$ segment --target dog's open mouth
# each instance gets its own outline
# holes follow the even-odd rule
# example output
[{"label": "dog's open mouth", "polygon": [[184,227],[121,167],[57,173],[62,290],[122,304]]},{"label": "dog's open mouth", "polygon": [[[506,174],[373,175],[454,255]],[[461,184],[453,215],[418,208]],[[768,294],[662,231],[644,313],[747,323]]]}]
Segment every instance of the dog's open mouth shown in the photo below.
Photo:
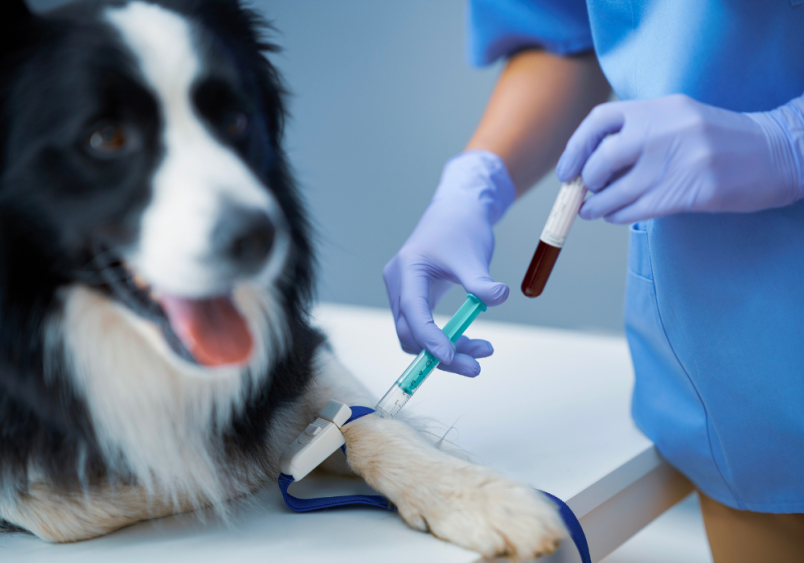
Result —
[{"label": "dog's open mouth", "polygon": [[167,343],[176,354],[186,360],[207,367],[214,367],[247,364],[253,352],[253,338],[247,322],[234,304],[232,293],[198,299],[191,299],[168,294],[153,288],[119,258],[110,259],[105,251],[107,258],[103,267],[96,270],[103,280],[103,286],[111,295],[136,314],[154,323],[160,328]]}]

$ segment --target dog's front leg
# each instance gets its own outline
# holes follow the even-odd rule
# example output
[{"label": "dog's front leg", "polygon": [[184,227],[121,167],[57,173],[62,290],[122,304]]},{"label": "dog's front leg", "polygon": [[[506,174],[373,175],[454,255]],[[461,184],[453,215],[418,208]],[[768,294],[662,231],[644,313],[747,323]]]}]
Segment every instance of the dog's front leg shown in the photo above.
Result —
[{"label": "dog's front leg", "polygon": [[[405,521],[414,528],[489,556],[502,555],[518,559],[529,559],[554,551],[565,532],[555,507],[542,495],[529,487],[503,477],[489,469],[458,459],[439,450],[404,421],[367,416],[353,422],[343,428],[348,454],[348,466],[371,486],[392,501]],[[351,405],[372,406],[376,402],[355,378],[342,366],[328,349],[322,348],[318,354],[318,369],[315,382],[308,395],[312,410],[320,409],[331,398]]]}]

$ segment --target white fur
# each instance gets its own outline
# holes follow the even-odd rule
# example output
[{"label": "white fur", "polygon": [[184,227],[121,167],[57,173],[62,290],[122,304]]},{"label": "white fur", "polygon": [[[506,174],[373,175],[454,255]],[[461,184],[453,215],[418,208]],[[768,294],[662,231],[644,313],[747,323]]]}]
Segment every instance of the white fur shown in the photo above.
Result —
[{"label": "white fur", "polygon": [[211,238],[224,202],[266,211],[276,227],[275,247],[267,271],[275,276],[284,262],[289,244],[285,220],[276,200],[235,153],[214,138],[199,119],[192,102],[192,88],[202,69],[191,26],[186,19],[162,7],[142,2],[133,2],[121,8],[109,8],[106,14],[108,20],[118,31],[139,64],[141,75],[158,100],[163,120],[165,157],[154,174],[152,200],[143,214],[139,242],[132,254],[126,257],[133,269],[159,290],[182,297],[197,298],[228,292],[232,281],[220,278],[221,269],[211,255]]},{"label": "white fur", "polygon": [[130,313],[127,309],[84,287],[74,286],[65,292],[63,317],[54,320],[48,335],[50,349],[57,349],[62,337],[72,364],[73,384],[88,406],[90,417],[105,455],[115,469],[133,472],[146,490],[177,499],[195,499],[197,503],[220,502],[233,493],[221,479],[215,457],[218,452],[214,428],[227,428],[233,415],[242,408],[245,400],[271,371],[271,360],[283,354],[287,345],[286,322],[281,308],[268,294],[245,288],[235,295],[238,307],[244,314],[254,336],[256,350],[249,368],[199,368],[179,359],[168,349],[156,327]]}]

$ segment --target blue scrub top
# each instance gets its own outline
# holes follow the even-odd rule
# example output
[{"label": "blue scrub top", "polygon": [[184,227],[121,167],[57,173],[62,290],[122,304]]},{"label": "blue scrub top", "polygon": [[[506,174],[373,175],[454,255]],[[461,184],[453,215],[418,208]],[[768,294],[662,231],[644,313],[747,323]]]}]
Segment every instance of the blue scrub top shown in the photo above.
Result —
[{"label": "blue scrub top", "polygon": [[[625,320],[636,376],[632,410],[635,421],[668,460],[690,478],[703,493],[733,508],[772,513],[804,513],[804,201],[791,206],[752,214],[682,214],[639,223],[631,227]],[[682,93],[708,104],[736,111],[768,111],[804,94],[804,0],[623,0],[469,0],[470,60],[481,66],[523,49],[537,47],[565,56],[594,48],[606,76],[620,99],[640,99]]]}]

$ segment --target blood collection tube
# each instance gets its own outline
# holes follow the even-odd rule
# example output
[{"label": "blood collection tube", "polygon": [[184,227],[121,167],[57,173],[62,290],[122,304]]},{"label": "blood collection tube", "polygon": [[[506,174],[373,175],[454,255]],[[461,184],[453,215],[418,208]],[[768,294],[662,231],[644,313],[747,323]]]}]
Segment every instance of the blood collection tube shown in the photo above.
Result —
[{"label": "blood collection tube", "polygon": [[587,191],[582,179],[579,177],[562,185],[543,231],[529,267],[521,286],[524,295],[533,299],[542,293],[585,197]]}]

